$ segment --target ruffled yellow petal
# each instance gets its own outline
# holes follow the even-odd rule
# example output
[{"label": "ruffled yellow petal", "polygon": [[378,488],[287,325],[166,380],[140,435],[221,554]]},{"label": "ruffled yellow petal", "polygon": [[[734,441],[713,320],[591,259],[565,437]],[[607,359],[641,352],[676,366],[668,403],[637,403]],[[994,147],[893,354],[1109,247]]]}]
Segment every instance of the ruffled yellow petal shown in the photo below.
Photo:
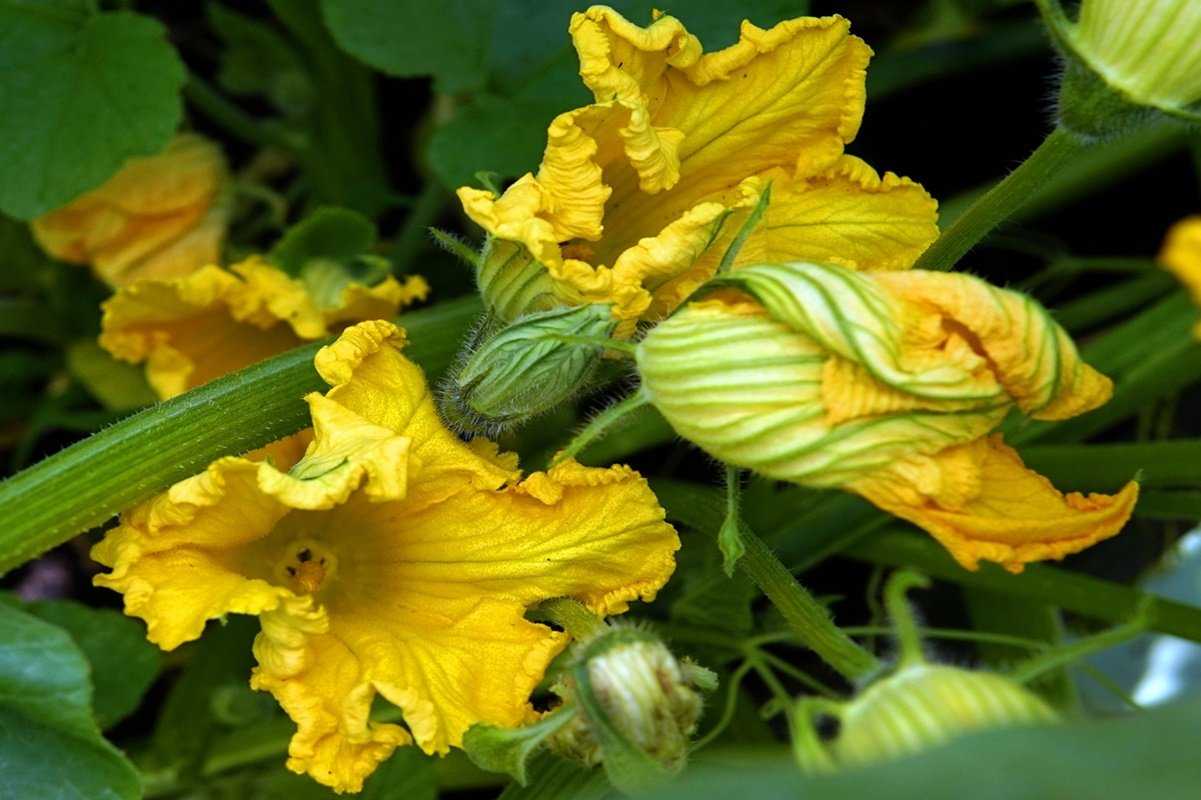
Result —
[{"label": "ruffled yellow petal", "polygon": [[[1179,222],[1169,230],[1159,257],[1161,264],[1177,277],[1191,296],[1195,304],[1201,307],[1201,216],[1192,216]],[[1201,340],[1201,320],[1194,328],[1194,335]]]},{"label": "ruffled yellow petal", "polygon": [[289,743],[287,767],[297,773],[305,773],[340,792],[360,792],[365,778],[399,746],[410,744],[413,738],[399,725],[374,722],[368,718],[375,693],[371,671],[339,635],[329,634],[330,622],[326,612],[295,601],[290,606],[262,615],[262,629],[253,648],[259,665],[252,671],[251,688],[271,692],[298,727]]},{"label": "ruffled yellow petal", "polygon": [[136,363],[145,362],[148,382],[164,400],[228,373],[286,351],[304,341],[326,337],[344,321],[395,314],[399,305],[424,297],[428,287],[418,276],[401,284],[390,278],[372,288],[353,283],[342,289],[338,306],[319,308],[306,285],[254,256],[226,270],[209,265],[181,278],[141,281],[122,287],[105,303],[100,344],[116,357]]},{"label": "ruffled yellow petal", "polygon": [[[830,168],[815,175],[793,179],[783,170],[771,170],[760,177],[772,183],[772,196],[763,218],[742,247],[734,266],[751,263],[801,261],[836,264],[864,271],[908,269],[939,234],[936,202],[919,184],[889,172],[882,176],[860,159],[845,155]],[[715,265],[739,228],[745,214],[735,214],[723,229],[723,237],[709,252]]]},{"label": "ruffled yellow petal", "polygon": [[91,554],[96,561],[112,568],[110,573],[96,576],[94,583],[124,593],[126,613],[146,620],[149,639],[166,650],[199,637],[207,621],[231,613],[256,614],[275,607],[292,593],[286,589],[241,573],[231,554],[240,547],[268,533],[288,509],[259,489],[258,479],[261,469],[272,469],[264,463],[244,458],[226,458],[213,463],[205,472],[174,485],[168,492],[123,514],[119,525],[94,547]]},{"label": "ruffled yellow petal", "polygon": [[33,221],[34,236],[48,253],[64,261],[92,264],[99,276],[118,287],[138,279],[179,277],[218,260],[228,221],[227,167],[219,147],[195,134],[180,134],[158,155],[132,159],[106,184]]},{"label": "ruffled yellow petal", "polygon": [[328,509],[345,502],[352,492],[360,489],[366,497],[376,502],[404,499],[407,489],[407,470],[410,439],[389,429],[368,422],[337,403],[319,394],[313,393],[306,397],[314,426],[314,439],[302,459],[285,471],[269,469],[260,470],[259,485],[263,491],[278,498],[291,509]]},{"label": "ruffled yellow petal", "polygon": [[879,507],[928,531],[967,569],[976,569],[980,559],[998,562],[1011,572],[1020,572],[1027,562],[1061,558],[1119,533],[1131,515],[1138,496],[1138,485],[1131,481],[1117,495],[1060,493],[1046,478],[1026,468],[1017,453],[997,435],[948,449],[931,457],[908,460],[849,486]]},{"label": "ruffled yellow petal", "polygon": [[440,499],[459,490],[465,480],[480,488],[496,488],[518,477],[516,469],[506,469],[495,457],[484,457],[444,427],[437,412],[433,396],[420,368],[402,356],[400,350],[406,341],[404,331],[386,321],[370,321],[350,327],[332,344],[321,349],[314,360],[317,371],[332,388],[326,396],[363,419],[406,437],[410,441],[409,490],[428,501]]}]

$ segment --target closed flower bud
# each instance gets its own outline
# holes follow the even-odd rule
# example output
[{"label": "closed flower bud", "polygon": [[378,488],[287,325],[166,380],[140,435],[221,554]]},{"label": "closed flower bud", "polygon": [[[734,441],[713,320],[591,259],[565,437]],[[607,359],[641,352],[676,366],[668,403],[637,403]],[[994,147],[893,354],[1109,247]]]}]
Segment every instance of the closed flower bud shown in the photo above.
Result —
[{"label": "closed flower bud", "polygon": [[904,595],[912,587],[930,585],[926,577],[910,572],[894,573],[884,592],[900,653],[896,670],[872,684],[852,700],[841,702],[809,697],[799,701],[793,715],[794,750],[804,770],[821,771],[839,767],[864,765],[918,752],[969,731],[1008,726],[1046,724],[1057,720],[1057,713],[1040,698],[1014,680],[998,674],[928,663],[924,656],[914,614]]},{"label": "closed flower bud", "polygon": [[1201,5],[1195,0],[1083,0],[1075,23],[1068,20],[1058,5],[1048,6],[1048,22],[1068,61],[1059,101],[1065,126],[1085,135],[1105,135],[1120,129],[1139,116],[1138,109],[1157,111],[1196,120],[1201,104]]},{"label": "closed flower bud", "polygon": [[[802,713],[809,714],[796,724],[812,726],[828,760],[825,766],[857,766],[908,755],[933,746],[970,731],[1008,726],[1047,724],[1057,719],[1056,713],[1041,698],[1005,676],[942,665],[920,663],[906,667],[874,684],[853,700],[844,704],[802,705]],[[806,766],[818,766],[813,758]]]},{"label": "closed flower bud", "polygon": [[1014,408],[1036,419],[1063,419],[1095,408],[1110,397],[1111,382],[1082,362],[1069,336],[1033,300],[965,275],[916,271],[865,274],[838,267],[798,263],[744,267],[721,280],[729,288],[689,305],[651,331],[635,351],[645,393],[676,431],[724,462],[806,486],[847,489],[928,530],[968,569],[987,558],[1018,572],[1027,561],[1062,557],[1118,532],[1131,513],[1138,491],[1132,482],[1116,496],[1061,494],[1043,477],[1025,468],[1016,453],[990,434]]},{"label": "closed flower bud", "polygon": [[520,423],[553,408],[569,399],[585,387],[599,361],[600,345],[592,346],[571,339],[582,338],[599,342],[606,340],[616,324],[605,304],[556,309],[530,314],[494,333],[484,332],[482,343],[471,349],[459,368],[444,385],[443,410],[447,417],[467,430],[483,433],[492,433]]},{"label": "closed flower bud", "polygon": [[671,773],[682,768],[703,707],[700,690],[714,688],[713,674],[687,661],[677,660],[664,644],[646,632],[631,628],[613,628],[585,645],[579,659],[559,691],[578,711],[573,720],[548,739],[549,748],[562,755],[592,766],[604,761],[615,744],[606,741],[605,731],[616,734],[624,743]]}]

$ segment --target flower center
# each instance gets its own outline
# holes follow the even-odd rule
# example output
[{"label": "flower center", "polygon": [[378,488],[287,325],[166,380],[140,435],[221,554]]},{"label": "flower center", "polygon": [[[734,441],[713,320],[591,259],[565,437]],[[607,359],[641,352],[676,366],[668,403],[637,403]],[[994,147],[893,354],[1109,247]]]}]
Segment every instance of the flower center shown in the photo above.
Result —
[{"label": "flower center", "polygon": [[327,546],[313,539],[301,538],[289,544],[283,557],[276,566],[277,577],[295,592],[303,594],[311,594],[317,592],[336,572],[337,558]]}]

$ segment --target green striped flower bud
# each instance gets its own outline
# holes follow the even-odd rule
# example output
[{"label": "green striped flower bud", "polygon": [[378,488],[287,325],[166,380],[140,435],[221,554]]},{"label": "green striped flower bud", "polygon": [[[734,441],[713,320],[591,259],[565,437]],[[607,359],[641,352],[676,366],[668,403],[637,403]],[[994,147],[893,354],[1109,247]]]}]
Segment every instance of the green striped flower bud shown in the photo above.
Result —
[{"label": "green striped flower bud", "polygon": [[606,305],[593,304],[584,306],[561,308],[529,314],[494,333],[485,332],[482,343],[470,350],[461,364],[444,385],[442,405],[447,418],[470,431],[491,435],[541,414],[565,402],[585,387],[600,361],[602,342],[608,338],[616,324]]},{"label": "green striped flower bud", "polygon": [[968,569],[984,558],[1018,571],[1028,561],[1062,557],[1118,532],[1133,511],[1138,486],[1132,483],[1117,495],[1064,495],[1023,465],[1019,456],[992,433],[1014,409],[1036,419],[1064,419],[1094,408],[1110,397],[1112,382],[1082,362],[1070,338],[1035,301],[967,275],[918,271],[862,273],[836,266],[794,263],[745,266],[713,282],[720,290],[685,307],[650,331],[635,349],[643,392],[677,432],[725,463],[806,486],[852,490],[887,511],[927,529]]}]

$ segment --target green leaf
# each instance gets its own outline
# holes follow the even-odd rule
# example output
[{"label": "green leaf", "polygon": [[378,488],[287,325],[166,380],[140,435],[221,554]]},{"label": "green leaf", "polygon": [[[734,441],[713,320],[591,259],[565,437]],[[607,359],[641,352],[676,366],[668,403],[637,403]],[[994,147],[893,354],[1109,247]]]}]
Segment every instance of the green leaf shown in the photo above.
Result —
[{"label": "green leaf", "polygon": [[617,796],[606,783],[603,771],[587,768],[575,763],[544,752],[532,760],[529,768],[530,780],[527,786],[514,782],[499,796],[498,800],[599,800],[603,798]]},{"label": "green leaf", "polygon": [[741,573],[729,578],[723,570],[719,553],[709,546],[684,547],[677,555],[678,561],[676,576],[667,589],[678,592],[671,601],[670,612],[673,621],[738,634],[748,634],[754,625],[751,604],[760,593],[751,580]]},{"label": "green leaf", "polygon": [[293,276],[300,275],[306,264],[317,259],[344,263],[371,250],[375,243],[377,235],[375,225],[364,215],[349,209],[323,206],[299,222],[289,227],[268,255],[268,260]]},{"label": "green leaf", "polygon": [[533,724],[517,728],[502,728],[490,725],[476,724],[467,731],[463,739],[463,748],[473,763],[485,770],[508,774],[523,785],[527,784],[527,763],[546,739],[572,720],[577,713],[575,708],[568,707],[559,709]]},{"label": "green leaf", "polygon": [[[354,795],[355,800],[434,800],[437,796],[437,775],[433,759],[414,747],[401,747],[367,779],[361,793]],[[249,770],[214,782],[221,791],[215,797],[248,798],[255,800],[334,800],[348,795],[340,795],[314,781],[311,777],[290,772],[281,766],[264,769]]]},{"label": "green leaf", "polygon": [[1201,701],[1194,699],[1124,718],[1045,727],[996,729],[965,736],[910,757],[828,776],[803,778],[787,751],[732,754],[705,765],[698,763],[683,779],[654,793],[655,800],[700,800],[739,797],[804,798],[808,800],[849,800],[882,796],[892,800],[1010,800],[1014,798],[1195,798],[1201,774],[1195,751],[1195,732],[1201,724]]},{"label": "green leaf", "polygon": [[484,64],[495,0],[449,0],[438,4],[437,13],[431,13],[431,5],[420,0],[321,0],[325,21],[339,46],[365,63],[388,74],[400,77],[434,75],[440,92],[455,93],[478,87],[484,76]]},{"label": "green leaf", "polygon": [[2,794],[7,797],[64,800],[86,797],[101,800],[120,800],[142,796],[138,774],[120,752],[101,736],[91,712],[92,695],[87,660],[65,631],[0,602],[0,761],[4,773]]},{"label": "green leaf", "polygon": [[93,708],[97,721],[102,728],[108,728],[135,710],[161,668],[161,652],[146,640],[144,627],[141,623],[114,610],[94,609],[73,601],[57,600],[31,603],[26,610],[41,619],[65,630],[90,663],[93,688]]},{"label": "green leaf", "polygon": [[186,652],[190,659],[167,695],[152,737],[152,761],[163,768],[186,770],[196,767],[216,735],[225,730],[219,718],[220,702],[216,696],[224,687],[239,687],[247,685],[253,662],[250,646],[259,627],[256,618],[234,616],[224,625],[211,625],[199,642],[189,645]]},{"label": "green leaf", "polygon": [[84,339],[74,343],[67,349],[67,366],[73,377],[77,380],[107,409],[117,411],[130,410],[153,404],[158,399],[147,382],[142,368],[124,361],[119,361],[98,345],[94,339]]},{"label": "green leaf", "polygon": [[128,12],[94,13],[93,4],[84,0],[3,0],[0,4],[0,170],[0,210],[26,220],[64,204],[112,176],[126,159],[161,151],[177,128],[181,114],[180,92],[185,76],[183,65],[166,38],[163,26],[148,17]]}]

